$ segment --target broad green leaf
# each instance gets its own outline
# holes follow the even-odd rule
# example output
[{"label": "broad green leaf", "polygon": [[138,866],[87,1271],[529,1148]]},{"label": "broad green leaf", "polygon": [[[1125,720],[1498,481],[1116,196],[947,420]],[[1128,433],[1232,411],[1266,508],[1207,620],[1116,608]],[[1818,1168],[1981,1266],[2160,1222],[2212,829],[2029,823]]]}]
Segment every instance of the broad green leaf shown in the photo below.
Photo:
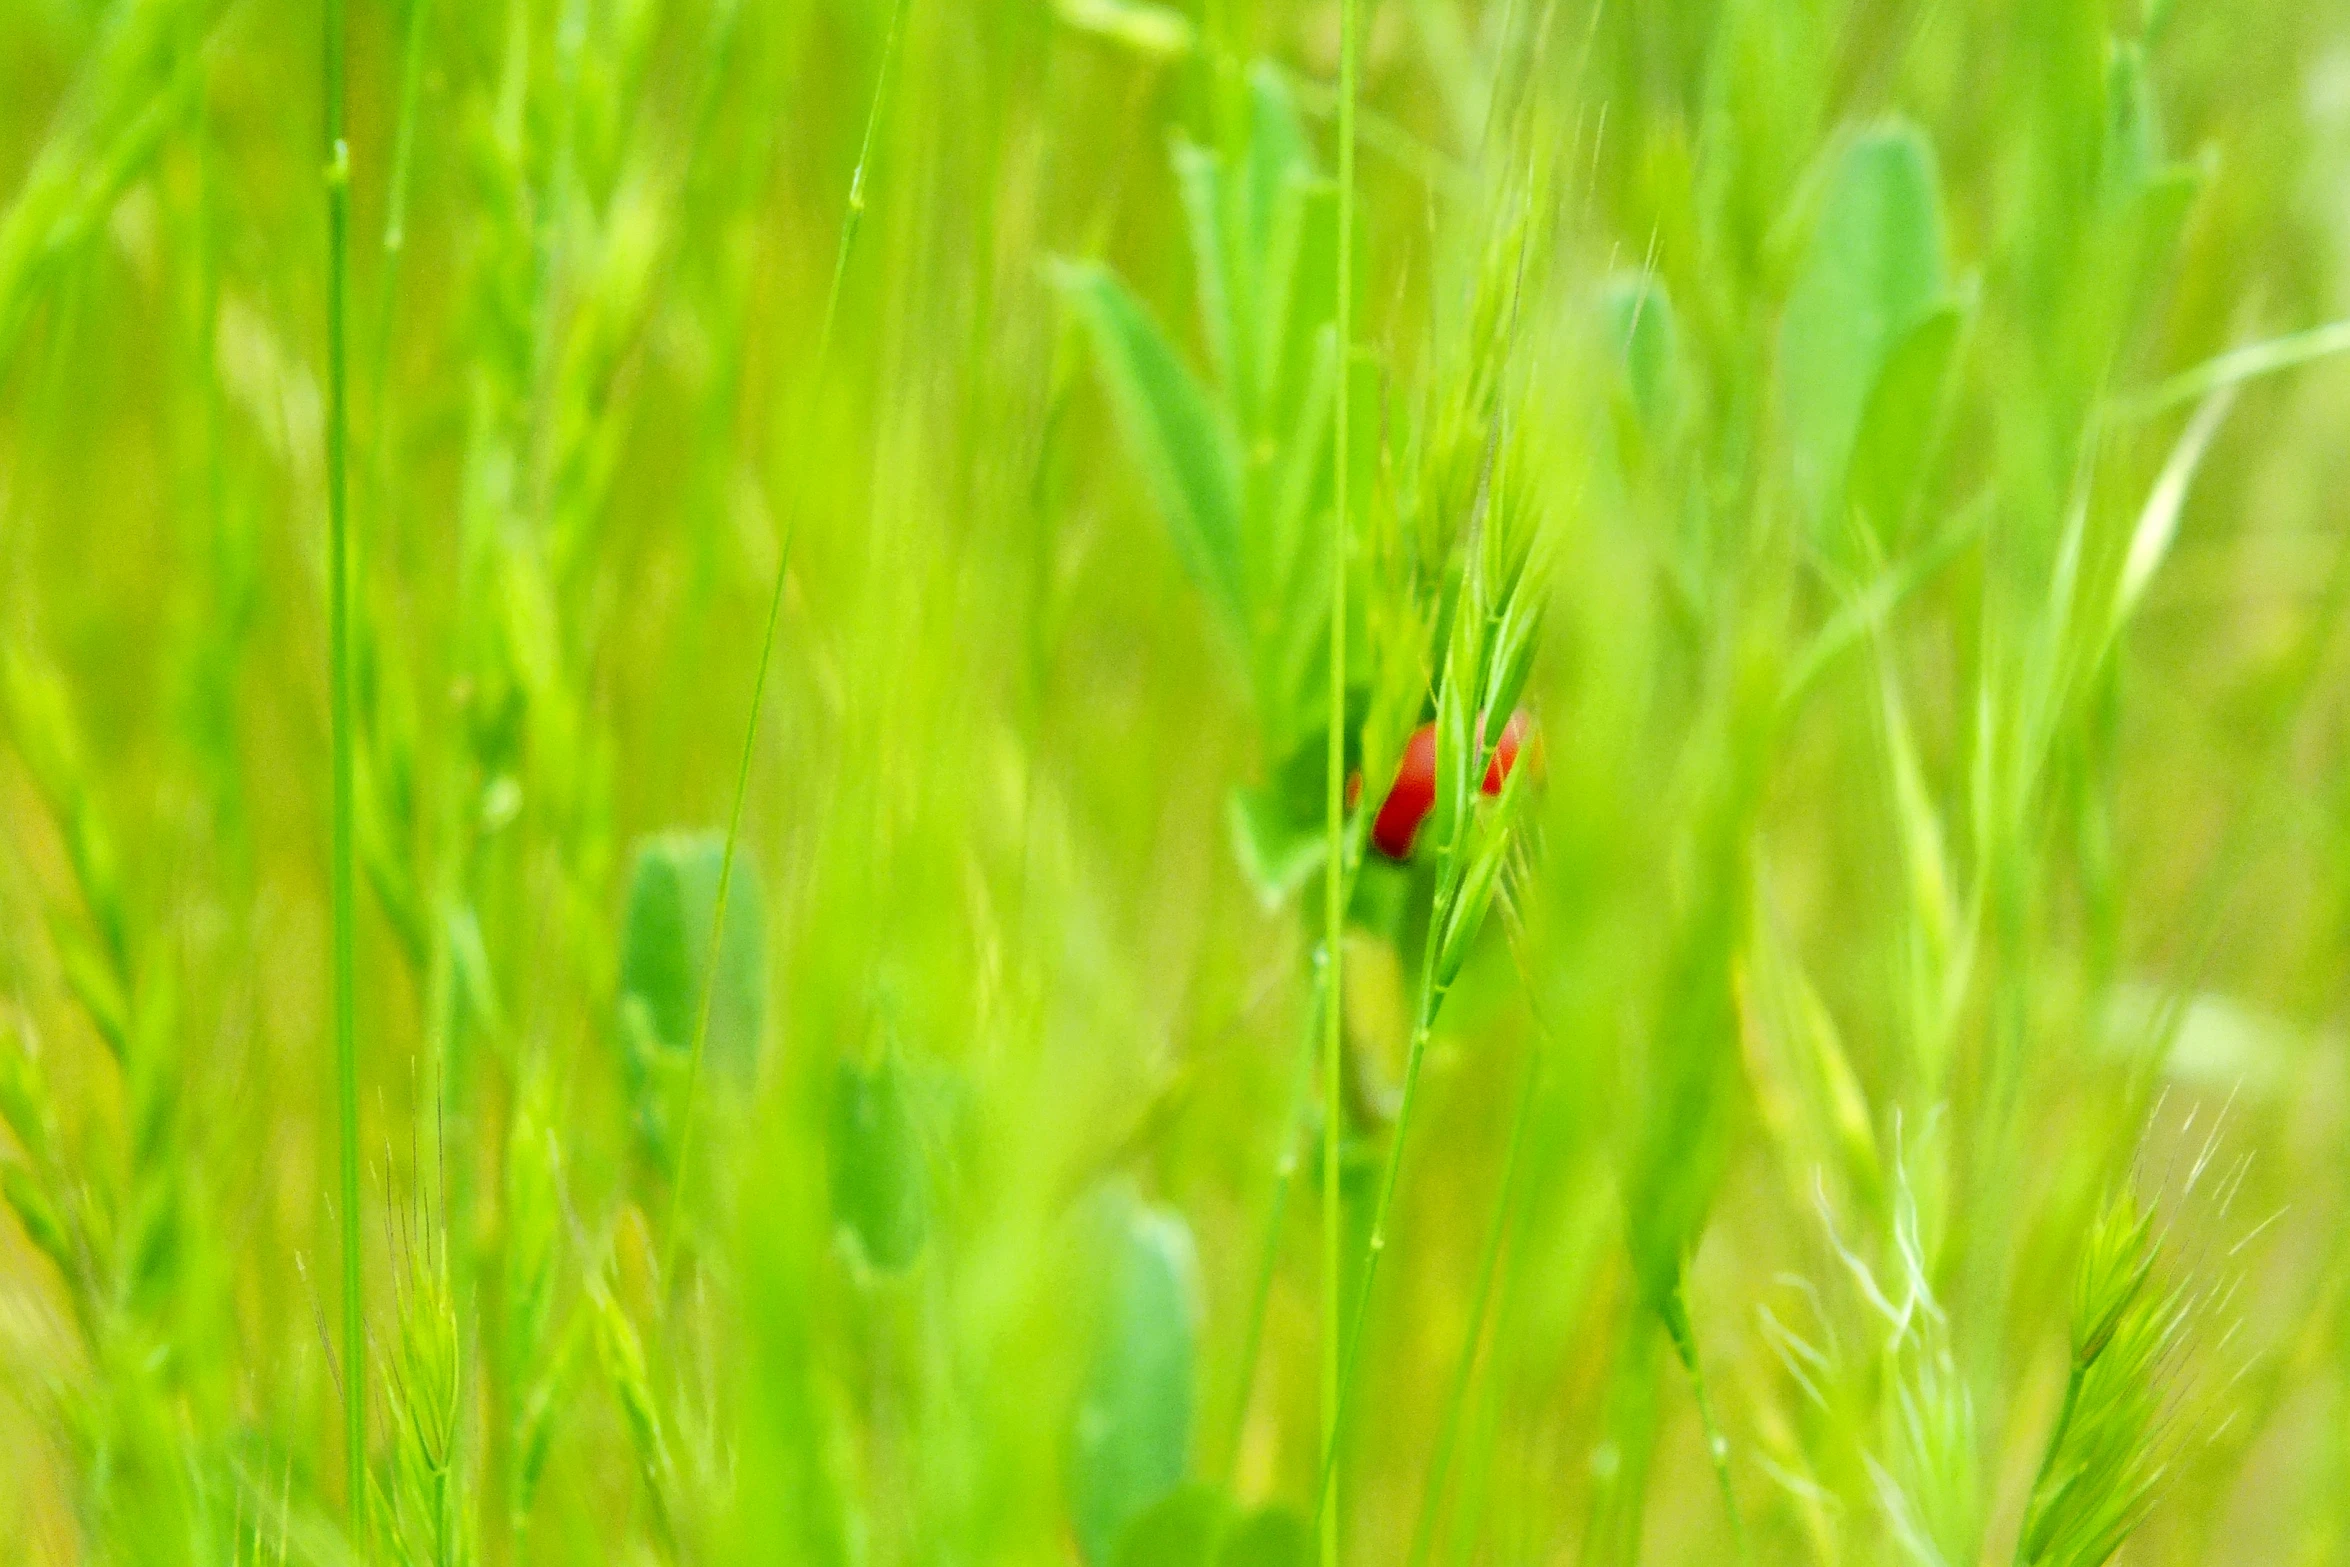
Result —
[{"label": "broad green leaf", "polygon": [[1962,307],[1950,302],[1930,310],[1902,335],[1887,357],[1864,404],[1855,441],[1848,484],[1849,499],[1873,528],[1889,548],[1918,491],[1941,417],[1964,317]]},{"label": "broad green leaf", "polygon": [[1299,181],[1317,178],[1317,171],[1292,94],[1279,68],[1261,61],[1249,72],[1250,117],[1246,188],[1247,202],[1246,239],[1256,254],[1265,254],[1271,247],[1276,215]]},{"label": "broad green leaf", "polygon": [[[713,927],[724,840],[717,831],[670,832],[643,841],[637,849],[622,938],[620,989],[623,1011],[640,1009],[647,1046],[683,1059],[691,1051],[704,985],[711,982]],[[755,1065],[765,993],[763,900],[755,867],[738,855],[729,891],[724,930],[718,934],[715,981],[711,993],[705,1059],[711,1067],[746,1079]]]},{"label": "broad green leaf", "polygon": [[1122,1532],[1113,1559],[1114,1567],[1217,1567],[1218,1549],[1230,1523],[1231,1503],[1220,1489],[1195,1482],[1183,1486],[1139,1513]]},{"label": "broad green leaf", "polygon": [[[1303,733],[1326,730],[1332,543],[1332,413],[1336,393],[1335,336],[1326,329],[1291,434],[1274,475],[1280,486],[1261,527],[1265,592],[1259,612],[1262,634],[1260,646],[1261,718],[1268,742],[1277,747],[1291,744]],[[1377,370],[1358,354],[1352,370],[1355,436],[1352,496],[1369,496],[1375,475]],[[1362,593],[1349,591],[1349,644],[1358,660],[1365,645]]]},{"label": "broad green leaf", "polygon": [[1120,426],[1187,569],[1208,594],[1241,649],[1248,645],[1241,551],[1239,460],[1233,433],[1146,310],[1114,276],[1098,264],[1062,262],[1054,265],[1052,277],[1088,329],[1104,385]]},{"label": "broad green leaf", "polygon": [[1846,471],[1866,401],[1896,345],[1944,296],[1943,247],[1937,178],[1930,148],[1916,128],[1899,123],[1858,135],[1844,147],[1829,175],[1806,259],[1787,303],[1781,346],[1781,382],[1799,490],[1816,510],[1833,506]]},{"label": "broad green leaf", "polygon": [[1236,397],[1236,345],[1248,341],[1244,293],[1236,289],[1229,258],[1226,211],[1230,187],[1216,153],[1179,138],[1171,154],[1189,230],[1201,319],[1214,367],[1230,398],[1245,407],[1245,397]]},{"label": "broad green leaf", "polygon": [[1124,1189],[1106,1191],[1095,1212],[1102,1302],[1090,1365],[1076,1414],[1071,1457],[1071,1505],[1076,1534],[1087,1563],[1108,1567],[1130,1522],[1181,1486],[1189,1465],[1197,1325],[1196,1265],[1190,1232],[1180,1216],[1146,1206]]},{"label": "broad green leaf", "polygon": [[1240,1519],[1226,1535],[1216,1561],[1218,1567],[1309,1567],[1314,1558],[1314,1541],[1310,1525],[1301,1515],[1284,1508],[1265,1508]]},{"label": "broad green leaf", "polygon": [[1627,393],[1644,431],[1652,440],[1666,428],[1675,401],[1674,362],[1677,329],[1671,304],[1663,285],[1651,276],[1635,275],[1613,279],[1603,291],[1601,304],[1609,345],[1619,358]]},{"label": "broad green leaf", "polygon": [[927,1238],[929,1215],[928,1164],[925,1140],[906,1071],[893,1048],[869,1068],[844,1060],[837,1070],[829,1135],[832,1210],[836,1224],[854,1236],[868,1265],[880,1272],[901,1272],[918,1258]]},{"label": "broad green leaf", "polygon": [[1234,226],[1250,279],[1248,313],[1252,322],[1252,365],[1246,380],[1250,399],[1239,411],[1255,435],[1285,435],[1280,422],[1303,399],[1321,336],[1335,314],[1336,190],[1314,164],[1287,84],[1275,68],[1260,65],[1251,75],[1250,141],[1237,197],[1242,209]]}]

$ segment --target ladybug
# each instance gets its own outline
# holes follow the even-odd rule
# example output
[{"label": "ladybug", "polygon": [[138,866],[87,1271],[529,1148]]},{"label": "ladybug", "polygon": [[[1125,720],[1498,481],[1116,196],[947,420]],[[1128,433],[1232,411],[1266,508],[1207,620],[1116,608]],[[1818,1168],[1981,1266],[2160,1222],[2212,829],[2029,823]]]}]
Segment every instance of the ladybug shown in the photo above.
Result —
[{"label": "ladybug", "polygon": [[[1436,737],[1434,724],[1422,724],[1409,739],[1395,780],[1372,825],[1371,842],[1383,855],[1398,861],[1409,859],[1419,827],[1433,808],[1436,791]],[[1482,782],[1483,794],[1497,797],[1517,761],[1529,731],[1529,720],[1523,709],[1515,712],[1502,729]]]}]

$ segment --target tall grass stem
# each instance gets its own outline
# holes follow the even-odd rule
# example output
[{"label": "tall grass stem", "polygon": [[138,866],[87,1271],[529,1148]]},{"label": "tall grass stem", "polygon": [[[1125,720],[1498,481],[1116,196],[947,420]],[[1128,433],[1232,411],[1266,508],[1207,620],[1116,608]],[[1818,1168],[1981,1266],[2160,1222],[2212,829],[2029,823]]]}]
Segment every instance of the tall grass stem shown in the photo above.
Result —
[{"label": "tall grass stem", "polygon": [[[679,1151],[663,1248],[663,1279],[673,1278],[691,1164],[697,1104],[718,969],[717,957],[739,845],[741,824],[800,509],[800,489],[793,488],[786,510],[733,790],[715,894],[707,965],[700,983],[679,1136]],[[867,180],[892,68],[900,43],[908,0],[898,0],[893,7],[850,186],[811,371],[812,383],[821,389],[830,362],[843,283],[865,211]]]},{"label": "tall grass stem", "polygon": [[1407,1567],[1421,1567],[1433,1552],[1447,1478],[1472,1381],[1502,1250],[1517,1190],[1525,1143],[1542,1074],[1543,1048],[1539,1035],[1530,1055],[1505,1154],[1502,1174],[1483,1247],[1468,1321],[1445,1402],[1425,1484],[1421,1511],[1407,1559]]},{"label": "tall grass stem", "polygon": [[346,325],[350,165],[345,129],[346,18],[343,0],[326,0],[323,16],[327,237],[326,276],[327,356],[326,482],[327,486],[330,715],[332,794],[331,880],[333,1017],[338,1138],[342,1283],[342,1375],[348,1516],[354,1541],[363,1538],[366,1500],[365,1359],[359,1219],[358,1098],[355,1016],[354,761],[347,453],[348,433]]},{"label": "tall grass stem", "polygon": [[[1336,382],[1331,569],[1325,865],[1323,1054],[1324,1120],[1322,1140],[1323,1258],[1322,1469],[1334,1481],[1341,1432],[1343,1280],[1340,1146],[1343,1130],[1343,937],[1346,839],[1344,798],[1346,570],[1350,529],[1351,407],[1356,170],[1356,116],[1359,91],[1359,0],[1340,0],[1341,76],[1338,114],[1339,168],[1336,303],[1338,377]],[[1335,1504],[1320,1510],[1319,1539],[1322,1567],[1336,1567],[1340,1554],[1340,1512]]]},{"label": "tall grass stem", "polygon": [[1259,1250],[1259,1262],[1244,1321],[1226,1453],[1226,1482],[1229,1487],[1237,1473],[1241,1446],[1262,1349],[1264,1324],[1281,1255],[1281,1236],[1299,1161],[1296,1150],[1312,1103],[1313,1071],[1318,1045],[1322,1038],[1322,1011],[1326,1002],[1321,974],[1317,974],[1305,1029],[1298,1043],[1280,1154]]}]

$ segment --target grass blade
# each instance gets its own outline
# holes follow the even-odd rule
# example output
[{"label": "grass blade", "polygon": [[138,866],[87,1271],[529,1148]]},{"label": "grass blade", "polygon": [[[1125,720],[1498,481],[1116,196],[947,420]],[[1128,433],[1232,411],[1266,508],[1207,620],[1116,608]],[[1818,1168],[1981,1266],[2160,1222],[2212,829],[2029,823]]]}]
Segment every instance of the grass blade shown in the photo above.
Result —
[{"label": "grass blade", "polygon": [[1360,0],[1341,0],[1336,328],[1339,370],[1334,401],[1334,492],[1331,563],[1324,945],[1327,978],[1324,1014],[1324,1115],[1322,1145],[1323,1269],[1321,1471],[1326,1477],[1318,1498],[1320,1559],[1324,1567],[1334,1567],[1340,1558],[1341,1506],[1335,1495],[1344,1369],[1341,1329],[1343,1284],[1340,1141],[1344,1118],[1343,1087],[1344,1014],[1343,959],[1345,812],[1344,796],[1346,572],[1352,444],[1350,363],[1353,334],[1352,281],[1356,212],[1356,117],[1359,92]]},{"label": "grass blade", "polygon": [[342,1281],[342,1381],[348,1513],[353,1541],[364,1539],[366,1511],[366,1399],[359,1214],[357,1057],[355,1024],[354,759],[348,498],[346,470],[348,435],[346,340],[350,160],[344,125],[346,22],[343,0],[327,0],[323,13],[327,235],[327,400],[326,429],[332,824],[331,866],[333,1027],[338,1138]]},{"label": "grass blade", "polygon": [[[714,897],[708,950],[715,953],[721,948],[746,796],[798,519],[798,504],[795,498],[784,527],[759,650],[743,743],[740,751]],[[820,386],[830,361],[842,285],[865,212],[867,178],[890,75],[900,41],[908,0],[895,0],[852,178],[811,373]],[[714,961],[705,973],[698,1003],[679,1120],[677,1164],[664,1243],[663,1277],[673,1277],[691,1163],[700,1080],[720,967]]]}]

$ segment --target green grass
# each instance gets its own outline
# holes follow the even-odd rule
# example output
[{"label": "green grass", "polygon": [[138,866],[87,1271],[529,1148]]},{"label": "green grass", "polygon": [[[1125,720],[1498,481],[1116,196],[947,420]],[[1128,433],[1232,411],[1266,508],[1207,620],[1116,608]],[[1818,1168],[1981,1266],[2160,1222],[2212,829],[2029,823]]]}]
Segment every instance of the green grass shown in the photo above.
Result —
[{"label": "green grass", "polygon": [[1353,353],[1354,265],[1361,26],[1356,0],[1341,0],[1338,15],[1341,60],[1338,107],[1338,205],[1335,274],[1335,338],[1340,367],[1334,390],[1331,581],[1328,633],[1329,693],[1326,722],[1323,940],[1321,949],[1328,995],[1324,1007],[1322,1160],[1323,1262],[1321,1466],[1326,1475],[1316,1493],[1322,1567],[1336,1567],[1342,1548],[1342,1509],[1332,1492],[1338,1481],[1348,1359],[1342,1327],[1345,1319],[1340,1127],[1344,1123],[1346,862],[1347,562],[1354,525],[1350,499],[1352,424],[1350,361]]},{"label": "green grass", "polygon": [[[2350,1551],[2350,980],[2350,546],[2338,493],[2350,422],[2350,16],[2304,3],[1220,0],[789,0],[25,0],[0,17],[0,1558],[38,1563],[1064,1563],[1108,1567],[1741,1562],[1829,1567],[2332,1562]],[[1376,815],[1420,727],[1435,735],[1430,807],[1406,864],[1376,847]],[[1486,757],[1519,711],[1534,739],[1492,795]]]},{"label": "green grass", "polygon": [[323,10],[324,174],[327,213],[326,288],[327,404],[325,416],[332,836],[331,851],[333,1043],[339,1180],[333,1210],[339,1215],[342,1300],[340,1354],[344,1415],[346,1506],[352,1535],[364,1538],[367,1528],[367,1345],[360,1242],[359,1089],[356,1031],[354,801],[355,746],[352,730],[351,555],[347,476],[348,435],[346,309],[351,163],[345,136],[346,20],[342,0],[328,0]]}]

